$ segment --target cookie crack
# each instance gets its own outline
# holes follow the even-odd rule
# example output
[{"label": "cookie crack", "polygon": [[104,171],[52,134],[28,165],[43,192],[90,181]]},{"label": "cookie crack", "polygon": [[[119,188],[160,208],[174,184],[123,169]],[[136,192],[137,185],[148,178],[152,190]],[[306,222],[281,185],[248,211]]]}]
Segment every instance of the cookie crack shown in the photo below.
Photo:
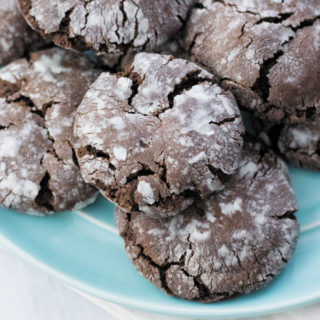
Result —
[{"label": "cookie crack", "polygon": [[[17,103],[22,106],[29,108],[30,108],[30,112],[36,114],[45,120],[46,113],[50,107],[51,108],[54,104],[59,104],[60,102],[55,101],[51,101],[47,103],[43,104],[41,108],[38,108],[32,100],[31,98],[23,95],[19,95],[18,97],[11,101],[14,103]],[[50,134],[49,129],[45,121],[42,123],[38,123],[38,125],[42,128],[46,130],[48,138],[52,143],[52,146],[47,151],[47,153],[52,155],[53,156],[59,161],[65,164],[67,163],[63,160],[65,159],[60,158],[55,148],[54,147],[55,140]]]},{"label": "cookie crack", "polygon": [[[257,93],[261,98],[264,103],[268,103],[269,96],[271,87],[268,76],[270,71],[277,63],[279,58],[285,54],[284,48],[292,41],[294,40],[296,35],[297,31],[302,29],[306,27],[312,26],[320,17],[320,16],[316,16],[315,18],[311,19],[307,19],[303,21],[296,27],[288,26],[294,32],[294,36],[291,37],[280,46],[282,48],[275,52],[271,58],[264,60],[260,67],[259,75],[255,82],[251,88],[251,90]],[[282,17],[278,18],[280,22],[279,23],[289,18],[288,14],[282,14]],[[263,112],[266,113],[276,106],[271,105],[269,109]],[[257,24],[259,24],[259,21],[262,21],[264,19],[260,19]],[[271,19],[269,17],[265,19]],[[312,106],[307,108],[313,108]]]},{"label": "cookie crack", "polygon": [[271,217],[278,220],[288,219],[296,221],[297,220],[295,214],[296,210],[289,210],[287,211],[283,214],[279,216],[280,215],[272,215]]},{"label": "cookie crack", "polygon": [[122,0],[119,4],[119,8],[123,16],[122,27],[124,27],[126,22],[127,21],[128,21],[127,13],[125,12],[124,8],[124,4],[125,0]]},{"label": "cookie crack", "polygon": [[144,249],[141,244],[137,244],[137,246],[140,250],[138,257],[142,258],[147,261],[151,265],[157,268],[159,273],[162,286],[167,293],[171,295],[174,295],[172,291],[169,287],[167,281],[167,271],[173,266],[179,266],[181,271],[188,277],[192,279],[194,283],[194,285],[198,290],[198,297],[193,299],[205,299],[211,295],[210,291],[206,285],[203,282],[199,276],[195,276],[191,275],[185,270],[184,265],[184,254],[178,262],[173,261],[165,264],[164,265],[160,265],[154,262],[152,258],[144,253]]},{"label": "cookie crack", "polygon": [[316,21],[320,19],[320,15],[318,15],[311,19],[307,19],[302,21],[298,26],[294,27],[290,26],[291,29],[296,33],[297,31],[310,26],[314,26],[313,25]]},{"label": "cookie crack", "polygon": [[198,37],[202,35],[204,33],[202,32],[196,32],[187,50],[188,53],[191,54],[194,47],[197,41]]},{"label": "cookie crack", "polygon": [[98,158],[103,158],[107,160],[109,165],[109,168],[113,170],[115,169],[113,165],[110,162],[110,155],[90,145],[85,145],[87,146],[81,147],[77,150],[77,155],[82,158],[83,156],[87,154],[92,155]]},{"label": "cookie crack", "polygon": [[230,177],[229,175],[223,172],[220,168],[216,168],[214,167],[210,164],[206,164],[207,167],[211,173],[214,177],[218,177],[218,178],[221,182],[222,183],[226,182]]},{"label": "cookie crack", "polygon": [[134,98],[138,93],[139,91],[139,87],[142,83],[144,79],[136,72],[131,72],[127,77],[132,80],[131,90],[131,94],[129,98],[128,99],[128,105],[131,106],[132,106],[132,102]]},{"label": "cookie crack", "polygon": [[207,77],[202,77],[198,75],[201,73],[201,70],[193,70],[189,72],[181,79],[181,81],[175,85],[173,89],[167,96],[167,97],[169,104],[167,108],[162,109],[158,112],[153,115],[157,117],[158,117],[167,110],[173,108],[174,104],[174,98],[179,95],[184,91],[190,90],[193,86],[198,85],[202,83],[207,82],[213,83],[213,80]]},{"label": "cookie crack", "polygon": [[173,295],[173,293],[171,289],[169,287],[167,283],[167,278],[166,273],[169,268],[176,263],[169,263],[163,266],[158,264],[154,262],[152,258],[144,253],[144,249],[142,245],[138,244],[135,245],[140,249],[139,255],[138,253],[138,258],[140,257],[145,260],[151,265],[158,269],[159,275],[160,275],[160,279],[162,286],[164,289],[168,294]]},{"label": "cookie crack", "polygon": [[223,120],[219,121],[214,121],[212,120],[208,123],[210,124],[219,125],[223,125],[227,123],[232,123],[241,117],[238,115],[234,115],[236,116],[224,118]]},{"label": "cookie crack", "polygon": [[276,24],[280,24],[284,21],[290,18],[294,13],[295,12],[290,12],[286,13],[281,13],[277,16],[271,17],[263,17],[256,22],[255,24],[257,25],[262,23],[265,22]]},{"label": "cookie crack", "polygon": [[159,171],[159,176],[162,182],[164,182],[168,190],[171,190],[171,188],[170,184],[167,179],[167,168],[165,164],[165,160],[163,164],[157,164],[159,165],[160,173]]},{"label": "cookie crack", "polygon": [[241,269],[246,272],[248,278],[249,280],[249,273],[242,265],[241,261],[239,257],[236,253],[234,249],[231,248],[231,250],[236,258],[239,266],[240,268]]},{"label": "cookie crack", "polygon": [[[105,43],[100,44],[99,47],[99,51],[109,52],[106,43],[112,44],[113,45],[118,46],[119,50],[121,51],[122,55],[120,59],[125,56],[131,47],[133,48],[137,48],[141,47],[144,51],[146,47],[150,40],[149,38],[146,38],[145,42],[139,46],[135,46],[134,43],[137,38],[138,38],[139,34],[139,21],[137,17],[138,14],[140,9],[138,5],[133,1],[130,2],[133,4],[137,7],[134,18],[135,19],[134,30],[134,34],[132,39],[127,43],[120,43],[113,42],[108,39],[104,39]],[[119,10],[123,13],[121,14],[125,14],[124,19],[128,16],[125,12],[124,7],[124,2],[126,1],[122,1],[119,5]],[[118,29],[114,29],[118,37],[119,39],[119,36]],[[118,24],[117,27],[119,27]]]},{"label": "cookie crack", "polygon": [[[169,189],[170,193],[171,194],[165,197],[161,196],[161,194],[158,194],[159,200],[154,202],[152,205],[150,205],[146,203],[143,205],[155,208],[157,208],[164,203],[178,197],[185,199],[199,199],[200,197],[200,193],[198,190],[189,188],[191,189],[187,189],[179,193],[176,193]],[[136,208],[139,206],[138,205],[136,202],[134,208]],[[160,177],[159,177],[160,179],[162,178]]]},{"label": "cookie crack", "polygon": [[87,11],[87,5],[93,1],[90,0],[88,1],[86,1],[84,5],[84,9],[86,12],[84,19],[84,25],[81,29],[81,33],[83,32],[87,25],[88,21],[89,11]]},{"label": "cookie crack", "polygon": [[264,60],[260,67],[259,74],[259,75],[255,82],[251,88],[251,90],[255,92],[260,96],[263,101],[264,102],[268,102],[270,91],[271,86],[269,80],[268,76],[270,71],[273,66],[275,66],[279,58],[284,55],[284,53],[283,49],[281,49],[275,53],[271,58]]},{"label": "cookie crack", "polygon": [[[45,120],[46,113],[50,107],[51,108],[54,104],[58,104],[61,102],[51,101],[45,104],[43,104],[41,108],[38,108],[32,100],[31,98],[20,94],[20,95],[11,101],[7,101],[10,103],[16,103],[24,107],[29,108],[30,108],[30,112],[36,114],[40,117]],[[60,158],[57,152],[54,147],[55,140],[50,134],[49,129],[45,121],[42,123],[38,123],[39,126],[45,130],[46,130],[48,138],[52,143],[52,146],[47,151],[48,154],[50,154],[56,158],[57,160],[65,164],[67,163],[63,160],[65,159]]]},{"label": "cookie crack", "polygon": [[141,165],[141,169],[136,172],[131,174],[127,177],[126,184],[127,184],[133,181],[138,179],[140,177],[144,177],[148,176],[155,175],[155,172],[149,168],[144,164],[140,162],[139,163],[140,167]]},{"label": "cookie crack", "polygon": [[[40,109],[36,104],[35,104],[31,98],[20,93],[17,97],[13,97],[13,99],[7,99],[8,104],[9,103],[16,103],[24,107],[30,108],[31,113],[37,114],[38,115],[42,118],[44,119],[47,111],[50,108],[55,104],[59,104],[61,102],[53,101],[53,100],[47,103],[43,104]],[[48,130],[47,126],[45,129],[47,129]]]},{"label": "cookie crack", "polygon": [[71,150],[72,156],[72,160],[76,167],[78,167],[80,170],[80,167],[76,153],[75,149],[71,142],[68,140],[67,142]]},{"label": "cookie crack", "polygon": [[244,14],[249,14],[257,16],[260,16],[260,14],[256,12],[248,10],[243,10],[245,11],[240,10],[237,4],[226,3],[224,0],[214,0],[214,3],[221,3],[223,6],[233,8],[237,13]]},{"label": "cookie crack", "polygon": [[35,199],[35,202],[40,208],[43,207],[50,212],[54,212],[54,208],[52,204],[53,198],[54,198],[53,193],[49,186],[50,178],[48,171],[46,171],[44,176],[40,182],[40,189]]},{"label": "cookie crack", "polygon": [[258,267],[258,271],[262,280],[259,281],[263,282],[267,280],[265,276],[264,277],[262,270],[261,272],[260,266],[262,265],[258,258],[257,257],[255,252],[253,252],[253,256],[256,262]]},{"label": "cookie crack", "polygon": [[14,123],[9,123],[9,124],[5,126],[6,125],[0,125],[0,130],[6,130],[10,128],[10,127],[14,125]]},{"label": "cookie crack", "polygon": [[285,264],[289,263],[287,262],[289,261],[285,258],[284,257],[280,249],[278,247],[277,250],[279,253],[281,257],[282,262]]},{"label": "cookie crack", "polygon": [[[73,49],[81,51],[90,50],[90,48],[87,44],[85,40],[85,37],[81,35],[75,35],[73,38],[69,37],[69,29],[71,18],[70,18],[76,6],[74,6],[67,11],[66,11],[64,16],[62,20],[61,20],[57,31],[49,33],[48,36],[54,40],[56,37],[60,38],[62,33],[62,35],[66,35],[68,36],[64,36],[63,41],[65,44],[65,48],[68,45],[69,48],[73,47]],[[45,32],[41,32],[42,34]]]},{"label": "cookie crack", "polygon": [[[7,198],[14,193],[13,192],[11,189],[5,196],[4,196],[2,201],[4,202],[2,203],[6,203]],[[9,207],[10,208],[11,208],[12,202],[11,200]],[[1,181],[3,181],[2,179]]]},{"label": "cookie crack", "polygon": [[[200,277],[201,276],[195,276],[197,277],[190,276],[187,272],[186,274],[193,278],[194,284],[198,290],[199,294],[199,297],[196,299],[205,299],[211,296],[210,290],[208,288],[204,283]],[[184,272],[186,271],[182,268],[182,269]]]}]

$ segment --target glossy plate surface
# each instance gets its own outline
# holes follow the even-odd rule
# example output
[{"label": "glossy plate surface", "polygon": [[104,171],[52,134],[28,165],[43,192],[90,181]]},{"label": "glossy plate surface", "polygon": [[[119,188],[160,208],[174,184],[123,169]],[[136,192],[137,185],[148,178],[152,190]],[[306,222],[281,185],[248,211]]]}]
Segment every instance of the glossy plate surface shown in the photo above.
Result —
[{"label": "glossy plate surface", "polygon": [[101,197],[92,205],[81,211],[57,214],[47,218],[31,217],[20,214],[4,209],[0,209],[0,231],[1,239],[15,252],[58,278],[67,284],[96,297],[126,306],[140,309],[146,311],[178,316],[222,318],[256,316],[300,307],[320,300],[320,174],[291,167],[290,172],[293,185],[296,192],[300,208],[297,215],[301,226],[301,234],[296,252],[293,259],[283,273],[278,277],[266,288],[260,291],[228,301],[211,304],[204,304],[186,301],[168,296],[157,289],[139,274],[126,256],[121,238],[118,236],[113,217],[113,205]]}]

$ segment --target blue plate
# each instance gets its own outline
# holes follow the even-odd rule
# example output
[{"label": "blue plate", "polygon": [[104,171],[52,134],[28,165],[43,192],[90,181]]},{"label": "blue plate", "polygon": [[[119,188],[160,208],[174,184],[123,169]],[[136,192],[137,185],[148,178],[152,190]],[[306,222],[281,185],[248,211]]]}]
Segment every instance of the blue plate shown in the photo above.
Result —
[{"label": "blue plate", "polygon": [[320,300],[320,174],[291,167],[290,171],[293,185],[301,208],[297,215],[301,226],[301,235],[295,255],[284,272],[263,290],[227,301],[210,304],[204,304],[186,301],[168,296],[160,291],[141,276],[130,262],[125,253],[123,243],[116,230],[113,217],[113,205],[101,197],[92,205],[82,211],[57,214],[47,218],[31,217],[23,215],[4,209],[0,209],[0,233],[2,238],[15,252],[58,278],[67,284],[96,297],[126,306],[140,309],[146,311],[177,316],[223,318],[257,316],[297,308]]}]

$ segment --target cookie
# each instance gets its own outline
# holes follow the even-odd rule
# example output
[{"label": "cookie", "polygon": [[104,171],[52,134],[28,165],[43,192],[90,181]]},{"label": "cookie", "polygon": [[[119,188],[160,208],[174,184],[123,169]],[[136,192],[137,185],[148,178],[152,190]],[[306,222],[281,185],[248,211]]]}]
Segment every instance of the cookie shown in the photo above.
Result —
[{"label": "cookie", "polygon": [[214,191],[221,190],[227,177],[235,172],[241,152],[244,131],[239,110],[232,94],[221,89],[216,83],[212,75],[192,62],[166,55],[139,53],[135,58],[130,70],[123,74],[103,73],[90,88],[78,109],[74,128],[81,147],[76,149],[82,174],[85,180],[99,188],[107,198],[114,202],[126,211],[139,212],[158,217],[174,215],[191,204],[196,197],[205,198]]},{"label": "cookie", "polygon": [[242,0],[238,1],[233,0],[217,1],[206,0],[192,11],[190,19],[186,29],[186,47],[195,60],[207,66],[220,77],[222,86],[232,90],[241,108],[253,112],[255,116],[275,122],[302,122],[320,111],[320,48],[319,44],[320,16],[319,0],[303,1],[299,0],[279,1],[256,0],[248,1]]},{"label": "cookie", "polygon": [[0,32],[1,36],[0,41],[0,66],[4,65],[21,57],[30,50],[36,50],[48,44],[35,32],[31,30],[31,29],[24,20],[19,10],[17,0],[0,0]]},{"label": "cookie", "polygon": [[294,214],[297,209],[295,197],[289,181],[288,172],[283,162],[272,152],[267,150],[258,143],[246,141],[239,168],[226,185],[224,191],[212,195],[205,201],[199,201],[176,216],[160,220],[152,219],[144,215],[126,213],[116,208],[116,219],[120,234],[125,242],[125,249],[138,271],[156,286],[170,295],[174,295],[185,299],[211,302],[229,298],[236,295],[250,292],[264,286],[282,270],[293,255],[299,234],[299,226]]},{"label": "cookie", "polygon": [[0,70],[0,204],[5,207],[29,214],[48,213],[79,208],[93,201],[97,193],[95,188],[85,183],[81,176],[74,150],[77,144],[73,135],[73,124],[76,109],[88,87],[96,78],[99,74],[98,70],[94,69],[92,63],[84,56],[56,48],[32,53],[29,60],[21,59],[13,62]]},{"label": "cookie", "polygon": [[320,117],[317,117],[304,123],[285,125],[278,124],[278,125],[259,121],[254,123],[257,129],[258,129],[259,135],[265,143],[272,147],[280,154],[284,157],[287,162],[303,168],[320,171]]},{"label": "cookie", "polygon": [[85,1],[77,0],[56,0],[52,1],[42,0],[18,0],[25,17],[32,27],[37,30],[45,37],[52,39],[55,44],[67,48],[72,48],[81,51],[91,49],[100,54],[106,53],[113,54],[125,54],[128,49],[132,48],[138,51],[152,50],[170,38],[182,27],[193,0],[172,1],[168,0],[157,1],[145,0],[132,1],[102,0]]}]

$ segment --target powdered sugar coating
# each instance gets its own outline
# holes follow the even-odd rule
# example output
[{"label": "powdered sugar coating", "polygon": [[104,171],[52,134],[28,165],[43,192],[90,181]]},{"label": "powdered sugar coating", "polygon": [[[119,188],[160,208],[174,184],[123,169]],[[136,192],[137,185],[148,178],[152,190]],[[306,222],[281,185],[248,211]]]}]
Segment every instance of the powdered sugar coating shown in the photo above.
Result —
[{"label": "powdered sugar coating", "polygon": [[320,118],[319,116],[304,123],[288,125],[275,125],[270,123],[264,122],[255,123],[260,135],[263,140],[281,154],[288,162],[300,167],[320,171]]},{"label": "powdered sugar coating", "polygon": [[24,20],[19,10],[17,0],[0,0],[0,65],[4,65],[16,59],[21,57],[27,51],[31,49],[36,50],[34,49],[39,48],[45,44],[45,43],[36,32],[32,31],[31,29]]},{"label": "powdered sugar coating", "polygon": [[19,0],[23,12],[29,23],[44,35],[52,39],[58,45],[79,50],[92,49],[99,54],[108,53],[116,56],[125,54],[131,48],[139,51],[153,49],[165,42],[170,37],[182,27],[182,22],[186,17],[192,0],[175,1],[167,0],[160,1],[140,0],[93,0],[89,1],[75,0],[54,0],[49,2],[45,0]]},{"label": "powdered sugar coating", "polygon": [[[138,270],[151,282],[169,294],[192,300],[197,300],[209,302],[228,298],[237,294],[246,293],[265,285],[284,268],[294,251],[299,233],[299,226],[293,215],[297,208],[296,202],[285,165],[277,156],[260,145],[247,140],[240,162],[239,170],[227,183],[224,190],[211,196],[205,201],[198,202],[176,216],[160,220],[156,220],[140,214],[132,214],[116,209],[116,219],[121,235],[124,239],[127,253]],[[246,167],[254,168],[250,163],[255,163],[256,170],[240,170]]]},{"label": "powdered sugar coating", "polygon": [[[234,173],[237,168],[242,146],[242,136],[244,131],[238,107],[232,95],[215,84],[213,76],[192,62],[163,55],[140,53],[135,58],[130,72],[126,75],[103,73],[90,88],[78,109],[75,124],[75,134],[79,139],[81,146],[77,152],[82,173],[87,182],[97,186],[109,199],[128,211],[139,211],[156,216],[166,216],[175,214],[192,203],[196,194],[203,199],[213,192],[222,189],[225,177]],[[147,196],[139,191],[139,186],[148,186]]]},{"label": "powdered sugar coating", "polygon": [[222,86],[232,90],[235,95],[240,106],[253,112],[258,117],[278,122],[301,122],[312,115],[320,112],[320,76],[319,72],[320,50],[319,44],[320,16],[320,7],[317,0],[307,1],[294,0],[282,1],[262,1],[258,0],[242,1],[228,0],[220,1],[203,0],[204,8],[193,9],[187,28],[186,46],[193,57],[213,70],[222,78]]},{"label": "powdered sugar coating", "polygon": [[30,60],[22,59],[12,63],[0,70],[0,205],[26,213],[50,213],[56,211],[70,210],[78,204],[85,202],[96,194],[96,190],[83,181],[75,159],[75,153],[73,149],[76,144],[73,134],[73,124],[76,109],[89,85],[99,74],[87,58],[55,48],[31,54]]}]

